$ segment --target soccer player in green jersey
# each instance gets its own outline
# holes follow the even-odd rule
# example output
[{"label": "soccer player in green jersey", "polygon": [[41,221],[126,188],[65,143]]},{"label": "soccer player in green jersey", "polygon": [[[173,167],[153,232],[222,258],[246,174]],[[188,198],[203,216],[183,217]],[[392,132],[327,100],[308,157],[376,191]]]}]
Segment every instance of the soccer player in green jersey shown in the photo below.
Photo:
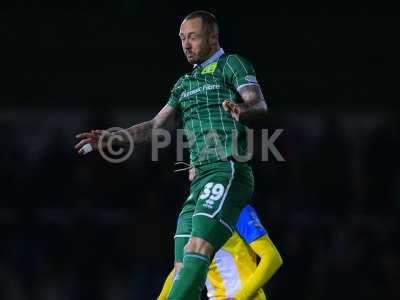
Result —
[{"label": "soccer player in green jersey", "polygon": [[193,71],[182,76],[173,88],[168,102],[152,120],[135,125],[123,131],[109,132],[101,129],[76,135],[80,142],[75,146],[79,154],[84,154],[88,146],[96,151],[103,148],[117,136],[120,140],[128,142],[126,131],[136,143],[150,142],[155,130],[174,126],[176,119],[181,119],[189,142],[191,166],[196,169],[196,175],[191,183],[189,195],[179,216],[175,237],[175,262],[183,264],[174,279],[173,285],[167,299],[172,300],[198,300],[205,283],[210,259],[216,251],[222,247],[232,234],[242,208],[247,204],[245,199],[252,199],[254,184],[251,167],[241,159],[247,152],[246,122],[266,117],[267,107],[257,80],[255,72],[250,62],[236,54],[226,54],[220,46],[218,24],[213,14],[203,11],[197,11],[188,15],[181,24],[179,34],[183,50],[188,62],[194,66]]}]

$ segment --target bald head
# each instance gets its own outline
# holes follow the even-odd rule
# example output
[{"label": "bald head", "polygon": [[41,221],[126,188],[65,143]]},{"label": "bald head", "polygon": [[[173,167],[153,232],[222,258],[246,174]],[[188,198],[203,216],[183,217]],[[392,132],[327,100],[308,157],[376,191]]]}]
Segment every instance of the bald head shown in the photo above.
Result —
[{"label": "bald head", "polygon": [[186,16],[181,25],[179,35],[181,39],[183,50],[189,63],[194,64],[198,64],[204,61],[220,48],[218,32],[218,25],[214,15],[204,11],[197,11]]},{"label": "bald head", "polygon": [[208,33],[217,33],[219,32],[219,28],[216,17],[211,13],[206,11],[200,10],[199,11],[195,11],[187,15],[184,20],[185,21],[197,18],[201,19],[202,23],[202,28]]}]

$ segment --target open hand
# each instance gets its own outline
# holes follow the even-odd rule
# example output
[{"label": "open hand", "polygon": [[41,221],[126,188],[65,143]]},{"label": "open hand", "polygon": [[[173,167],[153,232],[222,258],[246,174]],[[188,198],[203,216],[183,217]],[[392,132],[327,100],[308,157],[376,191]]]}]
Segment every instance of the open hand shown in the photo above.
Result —
[{"label": "open hand", "polygon": [[109,135],[109,132],[104,130],[91,130],[90,132],[86,132],[82,133],[76,135],[76,137],[79,141],[75,146],[75,148],[79,154],[83,155],[94,150],[98,150],[99,146],[102,147],[105,145],[107,135]]},{"label": "open hand", "polygon": [[225,100],[222,105],[225,111],[226,111],[230,112],[233,118],[237,121],[239,121],[240,109],[238,105],[239,104],[234,103],[234,102],[229,100]]}]

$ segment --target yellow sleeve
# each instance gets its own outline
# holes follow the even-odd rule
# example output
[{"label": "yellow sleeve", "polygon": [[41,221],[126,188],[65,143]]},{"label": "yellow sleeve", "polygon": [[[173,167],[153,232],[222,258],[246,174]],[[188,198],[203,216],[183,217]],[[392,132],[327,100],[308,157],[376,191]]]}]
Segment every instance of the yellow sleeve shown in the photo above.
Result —
[{"label": "yellow sleeve", "polygon": [[281,257],[278,251],[268,236],[269,235],[264,235],[259,238],[251,243],[250,242],[250,246],[256,254],[260,257],[260,261],[255,271],[246,281],[243,286],[236,295],[234,299],[239,300],[248,300],[257,293],[257,291],[265,285],[279,268],[283,262]]},{"label": "yellow sleeve", "polygon": [[173,269],[169,274],[164,283],[162,290],[157,299],[158,300],[166,300],[172,286],[173,281],[175,273],[175,269]]}]

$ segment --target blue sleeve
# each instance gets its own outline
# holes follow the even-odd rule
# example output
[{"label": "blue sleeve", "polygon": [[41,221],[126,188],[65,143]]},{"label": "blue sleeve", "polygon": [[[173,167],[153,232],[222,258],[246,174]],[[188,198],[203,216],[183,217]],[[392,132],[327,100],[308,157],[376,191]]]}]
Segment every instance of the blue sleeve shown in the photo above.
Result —
[{"label": "blue sleeve", "polygon": [[239,235],[245,240],[247,244],[249,244],[267,233],[266,229],[262,225],[254,208],[250,205],[246,205],[242,210],[236,225],[236,230]]}]

